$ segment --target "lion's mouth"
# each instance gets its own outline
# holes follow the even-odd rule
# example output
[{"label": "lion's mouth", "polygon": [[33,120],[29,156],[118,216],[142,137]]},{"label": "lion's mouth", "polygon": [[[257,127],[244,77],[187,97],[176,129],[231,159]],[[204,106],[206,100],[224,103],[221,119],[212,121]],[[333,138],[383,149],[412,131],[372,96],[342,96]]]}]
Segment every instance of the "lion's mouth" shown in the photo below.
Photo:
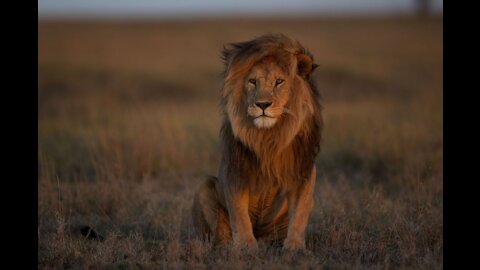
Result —
[{"label": "lion's mouth", "polygon": [[263,117],[270,118],[276,118],[265,114],[261,114],[263,115],[260,115],[254,118],[255,119]]},{"label": "lion's mouth", "polygon": [[276,118],[274,117],[273,116],[269,114],[270,113],[264,110],[261,111],[263,112],[259,115],[253,118],[256,118],[254,119],[263,117],[270,118]]}]

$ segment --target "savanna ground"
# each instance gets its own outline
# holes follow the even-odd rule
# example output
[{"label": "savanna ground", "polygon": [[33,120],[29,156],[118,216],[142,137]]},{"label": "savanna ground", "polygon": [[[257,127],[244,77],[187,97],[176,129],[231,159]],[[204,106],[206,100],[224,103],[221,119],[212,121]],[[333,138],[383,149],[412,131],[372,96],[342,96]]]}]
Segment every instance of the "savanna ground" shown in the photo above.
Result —
[{"label": "savanna ground", "polygon": [[[442,44],[443,18],[418,18],[259,20],[120,22],[39,22],[38,199],[38,268],[156,269],[161,268],[276,268],[398,268],[443,269],[443,134]],[[190,212],[194,191],[206,174],[216,174],[220,155],[218,135],[221,122],[219,103],[222,64],[219,57],[223,44],[249,39],[267,32],[281,32],[297,39],[311,50],[319,66],[314,75],[322,95],[325,124],[322,149],[316,161],[319,171],[315,194],[315,206],[306,232],[306,245],[313,255],[300,257],[285,255],[273,248],[263,247],[254,255],[237,254],[231,250],[211,250],[211,245],[197,240],[193,234]],[[95,229],[104,239],[85,239],[79,229],[86,225]]]}]

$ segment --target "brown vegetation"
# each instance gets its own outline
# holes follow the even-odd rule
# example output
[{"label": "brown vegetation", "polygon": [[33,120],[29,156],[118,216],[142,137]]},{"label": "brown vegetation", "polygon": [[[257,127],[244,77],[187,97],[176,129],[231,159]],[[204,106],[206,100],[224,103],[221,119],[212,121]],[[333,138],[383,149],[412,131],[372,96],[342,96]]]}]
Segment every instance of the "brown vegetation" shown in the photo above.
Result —
[{"label": "brown vegetation", "polygon": [[[186,22],[39,22],[39,135],[38,254],[39,268],[198,268],[306,268],[310,267],[359,268],[443,268],[443,221],[442,18],[394,19],[276,20],[243,20]],[[311,51],[319,65],[313,76],[323,97],[324,127],[322,149],[316,160],[318,170],[314,208],[306,234],[306,244],[312,255],[285,256],[274,248],[262,247],[256,255],[235,254],[232,250],[210,250],[210,243],[203,243],[193,236],[190,212],[194,192],[206,174],[216,174],[220,156],[219,148],[221,71],[220,51],[226,42],[247,40],[268,32],[281,32],[297,39]],[[104,238],[86,239],[80,231],[87,225]]]}]

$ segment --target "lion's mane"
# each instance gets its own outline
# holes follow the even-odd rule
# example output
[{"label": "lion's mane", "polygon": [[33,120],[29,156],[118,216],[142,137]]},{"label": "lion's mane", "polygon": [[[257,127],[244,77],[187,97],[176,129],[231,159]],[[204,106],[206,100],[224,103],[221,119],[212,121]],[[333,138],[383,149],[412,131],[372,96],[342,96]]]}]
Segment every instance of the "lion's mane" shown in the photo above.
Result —
[{"label": "lion's mane", "polygon": [[[225,65],[221,104],[224,111],[224,120],[221,130],[222,162],[220,173],[231,179],[228,185],[237,188],[252,187],[259,191],[268,189],[273,185],[287,186],[296,185],[309,177],[313,166],[315,158],[320,149],[322,123],[321,110],[318,91],[309,75],[316,66],[313,62],[313,56],[298,42],[280,34],[268,34],[246,42],[234,43],[224,49],[223,58]],[[247,117],[245,103],[244,79],[254,65],[266,56],[274,57],[280,65],[290,66],[295,64],[299,76],[295,76],[289,99],[285,111],[275,125],[268,129],[259,129],[253,126]]]}]

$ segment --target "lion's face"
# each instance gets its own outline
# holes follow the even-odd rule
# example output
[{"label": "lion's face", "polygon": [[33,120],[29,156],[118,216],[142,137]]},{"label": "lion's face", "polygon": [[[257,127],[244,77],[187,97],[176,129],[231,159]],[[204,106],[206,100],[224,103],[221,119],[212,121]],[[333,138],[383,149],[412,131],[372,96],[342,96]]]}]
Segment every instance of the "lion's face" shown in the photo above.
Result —
[{"label": "lion's face", "polygon": [[273,151],[280,151],[287,147],[302,129],[308,129],[305,120],[316,118],[318,107],[315,98],[316,92],[308,77],[316,66],[313,62],[313,56],[298,42],[282,35],[266,35],[249,41],[231,44],[231,48],[225,48],[223,52],[223,58],[225,62],[224,83],[222,91],[222,103],[226,117],[234,137],[264,159]]},{"label": "lion's face", "polygon": [[278,64],[276,60],[270,57],[266,57],[261,61],[254,65],[244,80],[244,87],[247,104],[247,114],[257,128],[269,128],[275,125],[280,116],[284,113],[285,107],[290,95],[292,82],[292,79],[287,69]]}]

